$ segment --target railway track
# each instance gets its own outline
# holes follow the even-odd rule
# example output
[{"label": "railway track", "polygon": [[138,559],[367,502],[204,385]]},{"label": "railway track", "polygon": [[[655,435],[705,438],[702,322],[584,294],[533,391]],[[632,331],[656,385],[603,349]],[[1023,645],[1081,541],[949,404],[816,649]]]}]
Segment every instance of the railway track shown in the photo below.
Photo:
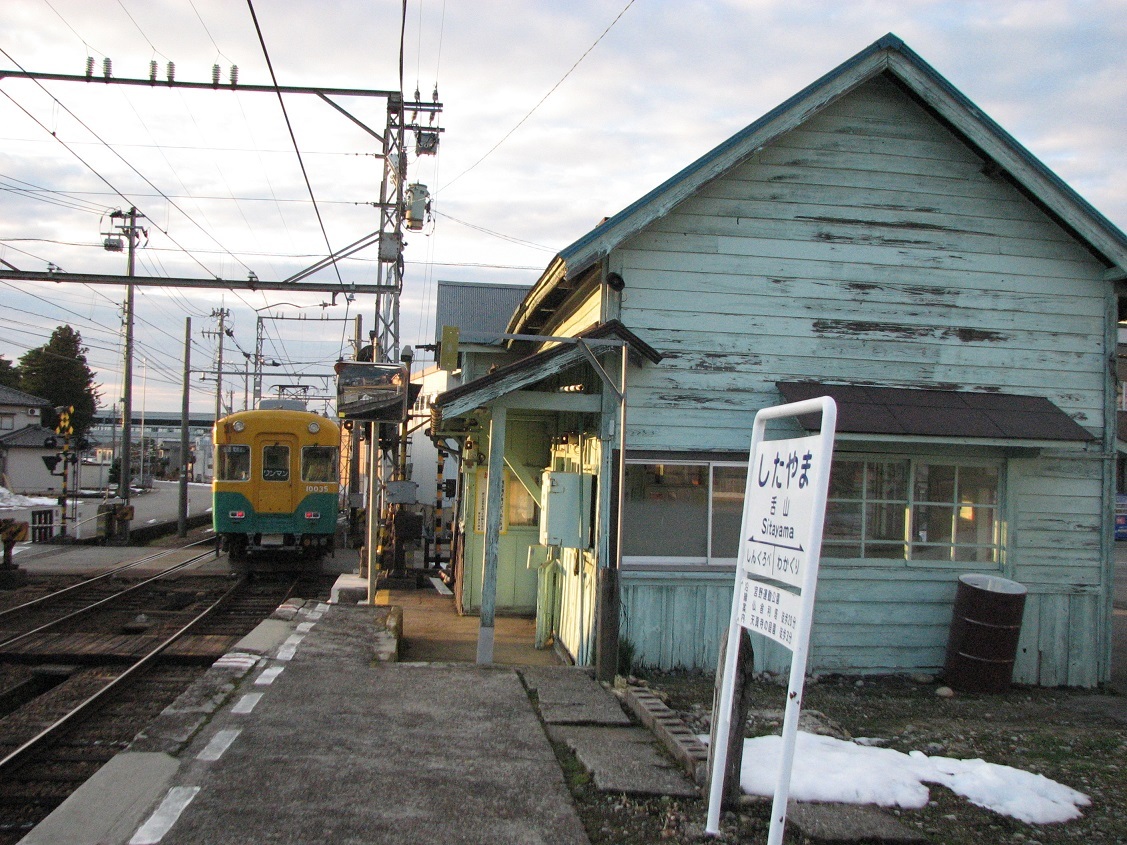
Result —
[{"label": "railway track", "polygon": [[[34,614],[0,613],[0,726],[0,845],[13,844],[123,748],[213,662],[299,588],[310,597],[320,594],[325,585],[291,578],[239,579],[186,575],[191,563],[210,555],[209,551],[165,574],[172,579],[146,579],[129,590],[111,589],[112,598],[79,590],[68,591],[60,612],[61,591],[35,603]],[[48,625],[41,617],[53,612],[61,621]],[[27,625],[35,626],[16,631],[17,618]],[[133,622],[133,633],[121,631]]]}]

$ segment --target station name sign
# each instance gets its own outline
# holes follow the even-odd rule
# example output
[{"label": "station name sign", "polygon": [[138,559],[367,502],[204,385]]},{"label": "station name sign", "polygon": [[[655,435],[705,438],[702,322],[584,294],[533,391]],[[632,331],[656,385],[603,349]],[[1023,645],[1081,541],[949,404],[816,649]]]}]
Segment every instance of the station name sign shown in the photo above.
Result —
[{"label": "station name sign", "polygon": [[811,565],[810,543],[812,514],[818,509],[813,474],[823,463],[819,436],[760,442],[749,466],[748,494],[745,503],[745,534],[740,548],[739,561],[742,572],[737,595],[738,623],[753,632],[763,634],[794,651],[802,598],[789,590],[770,585],[764,581],[777,582],[802,589],[807,570]]},{"label": "station name sign", "polygon": [[[791,669],[784,717],[783,742],[768,835],[768,845],[781,845],[785,827],[791,773],[807,660],[836,424],[836,403],[829,396],[763,409],[756,414],[750,452],[733,597],[719,703],[717,708],[706,833],[718,835],[729,735],[743,726],[732,724],[733,697],[740,628],[765,636],[792,651]],[[768,420],[799,417],[814,412],[821,412],[821,431],[815,436],[767,441],[764,436]]]}]

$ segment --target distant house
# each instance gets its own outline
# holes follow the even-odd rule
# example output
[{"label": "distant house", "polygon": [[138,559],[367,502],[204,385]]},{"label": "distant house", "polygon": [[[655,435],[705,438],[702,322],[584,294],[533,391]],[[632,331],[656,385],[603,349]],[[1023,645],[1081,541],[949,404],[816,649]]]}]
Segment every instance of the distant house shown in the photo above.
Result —
[{"label": "distant house", "polygon": [[[539,639],[556,642],[581,664],[600,659],[600,626],[616,621],[638,664],[713,669],[730,602],[751,425],[757,409],[820,393],[837,397],[840,415],[809,666],[817,672],[932,672],[942,667],[958,576],[965,572],[997,573],[1029,588],[1014,675],[1019,682],[1090,687],[1109,678],[1116,436],[1116,324],[1127,265],[1127,238],[894,35],[871,45],[558,253],[517,309],[507,327],[513,335],[587,337],[591,343],[512,342],[525,357],[435,397],[441,429],[493,463],[495,454],[536,500],[543,469],[590,478],[573,516],[581,527],[555,546],[483,552],[496,555],[497,580],[536,577]],[[619,357],[606,340],[629,339],[633,356],[626,374],[625,476],[617,473]],[[489,502],[500,479],[469,475],[464,531],[496,530],[473,504]],[[757,636],[756,667],[778,671],[789,665],[789,653]],[[800,427],[773,428],[770,436],[795,436]],[[603,613],[619,599],[617,620]]]},{"label": "distant house", "polygon": [[53,430],[41,426],[42,415],[52,408],[48,400],[8,387],[0,386],[0,483],[14,493],[31,494],[61,491],[61,477],[52,475],[41,458],[58,454]]}]

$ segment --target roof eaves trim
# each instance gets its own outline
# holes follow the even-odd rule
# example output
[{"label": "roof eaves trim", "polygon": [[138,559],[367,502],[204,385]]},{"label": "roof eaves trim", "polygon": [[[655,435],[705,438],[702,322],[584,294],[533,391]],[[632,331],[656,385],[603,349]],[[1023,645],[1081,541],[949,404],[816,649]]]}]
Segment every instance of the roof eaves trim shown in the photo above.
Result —
[{"label": "roof eaves trim", "polygon": [[889,35],[879,40],[806,87],[707,153],[630,205],[561,251],[558,258],[567,265],[567,275],[574,275],[609,253],[616,246],[693,194],[704,184],[741,162],[752,152],[800,125],[811,116],[854,88],[888,68],[887,47],[907,49],[897,37]]},{"label": "roof eaves trim", "polygon": [[796,127],[841,96],[888,69],[928,105],[1002,167],[1013,178],[1116,266],[1127,267],[1127,236],[1041,162],[895,35],[888,34],[829,72],[561,251],[555,260],[565,265],[565,277],[572,277],[605,256],[619,244],[696,192],[702,185],[739,163],[755,150]]},{"label": "roof eaves trim", "polygon": [[889,53],[889,69],[921,98],[925,104],[939,114],[1028,191],[1110,261],[1120,268],[1127,267],[1127,236],[1004,129],[981,110],[967,97],[908,47],[902,43],[895,53]]},{"label": "roof eaves trim", "polygon": [[[560,344],[543,350],[499,368],[493,372],[467,383],[450,389],[435,397],[434,404],[446,419],[456,417],[506,394],[524,387],[575,364],[582,363],[587,360],[575,344]],[[575,336],[579,338],[592,339],[616,337],[626,341],[631,352],[655,364],[662,360],[663,355],[619,322],[613,319]],[[610,348],[605,346],[595,350],[596,355],[604,353]]]},{"label": "roof eaves trim", "polygon": [[515,311],[508,324],[507,333],[518,334],[532,316],[542,304],[547,296],[551,294],[557,285],[568,277],[567,266],[560,256],[556,255]]}]

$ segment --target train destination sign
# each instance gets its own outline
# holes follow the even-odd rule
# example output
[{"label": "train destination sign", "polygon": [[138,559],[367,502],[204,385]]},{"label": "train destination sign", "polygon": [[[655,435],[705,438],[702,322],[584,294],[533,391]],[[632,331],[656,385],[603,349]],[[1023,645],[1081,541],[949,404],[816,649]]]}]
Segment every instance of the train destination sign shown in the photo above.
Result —
[{"label": "train destination sign", "polygon": [[[738,554],[719,705],[717,709],[706,833],[718,835],[729,737],[743,726],[732,726],[733,695],[741,627],[770,638],[793,652],[783,726],[783,741],[767,845],[781,845],[785,827],[787,804],[804,683],[836,422],[836,402],[829,396],[759,410],[754,420]],[[821,431],[815,436],[767,441],[764,436],[768,420],[797,417],[817,412],[821,413]]]}]

